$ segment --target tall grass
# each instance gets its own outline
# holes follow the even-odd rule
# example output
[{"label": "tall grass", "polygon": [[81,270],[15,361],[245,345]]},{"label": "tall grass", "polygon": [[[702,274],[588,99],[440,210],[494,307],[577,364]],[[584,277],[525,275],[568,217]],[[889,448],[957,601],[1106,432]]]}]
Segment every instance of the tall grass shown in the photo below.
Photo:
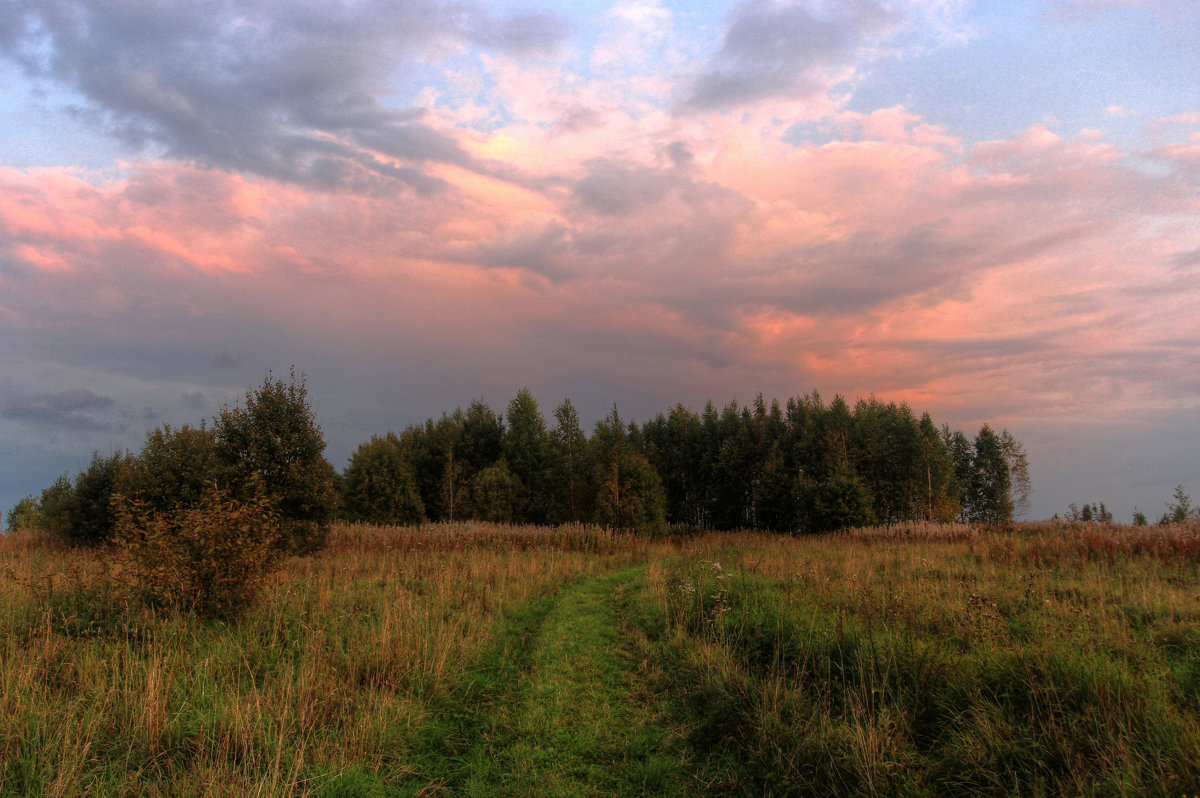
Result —
[{"label": "tall grass", "polygon": [[812,539],[743,537],[696,540],[686,557],[650,565],[647,587],[635,612],[646,658],[657,663],[659,691],[675,700],[683,730],[714,783],[730,791],[754,794],[1085,794],[1108,795],[1180,794],[1200,788],[1200,557],[1196,528],[1108,529],[1047,524],[1002,531],[967,528],[870,529]]},{"label": "tall grass", "polygon": [[277,795],[388,794],[383,786],[429,785],[429,774],[447,773],[469,784],[469,757],[440,768],[434,758],[474,751],[472,740],[438,742],[463,718],[477,735],[520,734],[496,725],[512,714],[474,705],[457,720],[446,712],[461,696],[504,697],[495,681],[536,665],[533,657],[485,672],[489,652],[521,650],[566,584],[643,563],[644,583],[628,580],[617,598],[629,689],[674,724],[663,749],[676,752],[693,792],[766,795],[859,794],[1185,795],[1200,792],[1200,527],[1116,528],[1076,524],[1019,525],[1002,531],[955,525],[873,528],[808,539],[740,533],[650,541],[590,527],[543,528],[444,523],[413,528],[338,526],[321,556],[287,561],[236,625],[202,620],[184,612],[147,609],[131,599],[116,568],[93,556],[15,535],[0,544],[0,795]]},{"label": "tall grass", "polygon": [[259,604],[235,625],[205,622],[178,612],[150,611],[130,603],[102,564],[79,552],[47,549],[14,536],[0,543],[0,712],[0,793],[62,795],[302,794],[315,791],[347,768],[366,766],[398,779],[405,775],[414,733],[431,703],[466,679],[474,656],[503,630],[505,619],[533,597],[554,591],[567,582],[633,561],[641,543],[589,528],[550,530],[460,525],[423,529],[336,528],[325,555],[289,561],[270,581]]}]

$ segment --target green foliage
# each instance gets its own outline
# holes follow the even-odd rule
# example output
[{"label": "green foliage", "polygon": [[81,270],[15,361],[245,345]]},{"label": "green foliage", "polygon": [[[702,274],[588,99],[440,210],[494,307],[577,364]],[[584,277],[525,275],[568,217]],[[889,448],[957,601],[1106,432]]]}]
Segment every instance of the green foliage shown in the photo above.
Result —
[{"label": "green foliage", "polygon": [[1027,456],[1023,445],[1005,428],[1000,435],[1001,449],[1009,471],[1010,485],[1010,497],[1013,514],[1019,517],[1029,510],[1030,497],[1033,491]]},{"label": "green foliage", "polygon": [[5,516],[7,525],[6,530],[11,533],[23,530],[40,530],[43,524],[41,508],[37,498],[30,495],[18,501],[8,512]]},{"label": "green foliage", "polygon": [[238,498],[213,484],[189,505],[165,511],[136,498],[119,500],[115,505],[118,555],[132,576],[136,588],[147,603],[190,610],[207,617],[232,618],[252,603],[265,577],[277,564],[282,527],[274,499],[264,494],[248,494],[244,487]]},{"label": "green foliage", "polygon": [[577,411],[570,400],[564,400],[554,409],[555,425],[549,434],[550,484],[549,517],[555,523],[579,523],[590,517],[590,499],[587,488],[588,484],[587,440],[580,423]]},{"label": "green foliage", "polygon": [[[499,517],[472,498],[472,487],[483,470],[503,460],[520,487],[513,498],[512,521],[566,523],[612,517],[614,452],[623,447],[644,456],[661,482],[666,523],[694,529],[767,529],[781,531],[816,531],[868,523],[1011,519],[1013,502],[1026,502],[1031,489],[1023,446],[1006,430],[1000,435],[981,429],[980,450],[963,433],[937,427],[927,413],[918,418],[908,407],[871,398],[850,406],[841,395],[826,404],[816,392],[788,400],[785,408],[758,395],[748,407],[732,401],[719,411],[710,401],[700,415],[680,405],[642,425],[623,422],[616,408],[596,423],[590,439],[583,433],[576,410],[569,400],[557,406],[550,430],[529,390],[523,388],[509,404],[503,421],[481,400],[401,433],[427,514],[432,520]],[[608,491],[607,507],[596,505]]]},{"label": "green foliage", "polygon": [[660,478],[644,455],[627,447],[617,447],[597,468],[598,493],[596,500],[596,523],[619,530],[655,533],[663,531],[666,525],[665,498]]},{"label": "green foliage", "polygon": [[93,453],[91,463],[73,479],[64,474],[57,478],[53,484],[42,491],[39,499],[29,497],[17,506],[22,509],[22,522],[63,542],[73,546],[95,546],[108,542],[111,538],[115,521],[111,508],[118,475],[129,456],[123,453],[114,453],[106,457]]},{"label": "green foliage", "polygon": [[1168,510],[1159,523],[1183,523],[1193,519],[1197,516],[1197,510],[1193,508],[1191,498],[1182,485],[1177,485],[1173,494],[1173,501],[1167,505]]},{"label": "green foliage", "polygon": [[394,433],[381,437],[375,436],[368,442],[360,445],[351,457],[344,476],[342,500],[347,516],[353,520],[382,524],[414,524],[423,521],[425,514],[414,471],[408,460],[404,444]]},{"label": "green foliage", "polygon": [[517,504],[517,515],[521,521],[532,523],[544,523],[549,514],[550,496],[550,439],[546,424],[536,401],[527,389],[522,389],[508,405],[503,443],[504,455],[509,469],[519,482],[520,488]]},{"label": "green foliage", "polygon": [[502,459],[496,463],[481,470],[472,481],[470,490],[472,517],[495,523],[511,523],[516,519],[524,489],[519,479],[510,469],[506,461]]},{"label": "green foliage", "polygon": [[835,467],[830,477],[815,487],[812,497],[812,523],[814,531],[822,532],[870,525],[876,522],[871,493],[845,461],[840,461]]},{"label": "green foliage", "polygon": [[955,471],[962,487],[964,521],[994,524],[1011,522],[1013,516],[1012,481],[1002,439],[985,423],[975,438],[972,450],[964,450],[960,442],[961,434],[957,434],[950,447],[955,460]]},{"label": "green foliage", "polygon": [[42,529],[50,535],[64,541],[70,539],[72,518],[75,506],[74,485],[70,478],[65,474],[58,477],[53,484],[42,491],[39,501]]},{"label": "green foliage", "polygon": [[315,551],[323,546],[336,505],[332,466],[323,457],[325,445],[322,431],[313,418],[304,377],[298,378],[293,370],[288,383],[268,376],[257,390],[246,393],[244,406],[223,408],[215,421],[214,430],[218,451],[231,472],[231,489],[235,495],[253,499],[260,490],[273,504],[283,526],[277,543],[286,551],[300,553]]},{"label": "green foliage", "polygon": [[183,426],[176,429],[167,424],[148,433],[141,452],[125,461],[117,476],[116,492],[127,499],[140,501],[148,508],[163,513],[195,505],[205,496],[214,483],[225,485],[229,484],[229,468],[218,450],[214,431],[203,424],[199,427]]},{"label": "green foliage", "polygon": [[115,520],[112,510],[112,501],[118,475],[128,456],[123,453],[114,453],[104,458],[98,452],[93,455],[90,465],[75,478],[68,536],[70,543],[77,545],[98,545],[109,541],[112,537]]},{"label": "green foliage", "polygon": [[794,531],[798,526],[797,480],[787,464],[780,445],[776,443],[772,447],[763,464],[761,480],[758,486],[756,508],[756,520],[759,528],[787,532]]}]

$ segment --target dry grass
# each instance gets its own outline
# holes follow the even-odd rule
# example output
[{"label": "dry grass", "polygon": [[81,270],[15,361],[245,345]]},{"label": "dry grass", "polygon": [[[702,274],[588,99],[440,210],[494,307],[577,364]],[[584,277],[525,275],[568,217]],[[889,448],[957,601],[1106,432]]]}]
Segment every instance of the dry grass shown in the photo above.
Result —
[{"label": "dry grass", "polygon": [[640,610],[644,657],[655,662],[661,691],[676,698],[693,747],[727,788],[738,793],[885,793],[1160,794],[1200,788],[1200,573],[1196,526],[1133,529],[1042,523],[1003,530],[964,527],[871,529],[807,539],[749,536],[699,538],[682,559],[651,564]]},{"label": "dry grass", "polygon": [[267,583],[262,600],[235,625],[205,623],[183,613],[146,610],[129,601],[105,566],[82,552],[49,548],[19,537],[0,542],[0,711],[7,720],[0,732],[0,794],[109,794],[304,794],[351,764],[403,773],[414,730],[421,725],[428,704],[464,680],[475,656],[502,632],[506,619],[534,597],[558,590],[565,583],[631,562],[645,549],[642,542],[587,528],[556,530],[461,525],[412,529],[341,527],[334,530],[329,550],[317,557],[291,560]]},{"label": "dry grass", "polygon": [[474,680],[480,659],[513,634],[514,620],[568,583],[644,562],[646,582],[623,593],[626,641],[638,654],[632,679],[646,698],[668,707],[698,791],[758,794],[1190,794],[1200,788],[1200,533],[1197,525],[1135,529],[1076,524],[1027,524],[1008,529],[917,526],[866,529],[810,539],[734,532],[655,542],[590,527],[545,528],[449,524],[411,528],[337,527],[323,555],[286,561],[238,624],[207,623],[185,613],[148,610],[129,600],[111,569],[88,555],[17,535],[0,542],[0,795],[318,795],[341,774],[371,773],[371,784],[410,784],[422,733],[434,713]]}]

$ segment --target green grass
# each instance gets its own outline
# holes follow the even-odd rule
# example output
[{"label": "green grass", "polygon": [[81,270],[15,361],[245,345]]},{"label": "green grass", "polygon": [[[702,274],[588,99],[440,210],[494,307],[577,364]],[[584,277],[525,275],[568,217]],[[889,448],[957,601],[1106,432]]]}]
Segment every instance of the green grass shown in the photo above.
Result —
[{"label": "green grass", "polygon": [[957,527],[896,528],[806,539],[733,533],[652,542],[584,527],[555,530],[459,524],[407,529],[339,527],[322,555],[289,561],[238,623],[207,622],[179,612],[144,610],[91,556],[16,537],[0,545],[0,795],[244,795],[383,796],[432,795],[960,795],[1188,795],[1200,793],[1200,527],[1138,529],[1028,524],[1006,532]]}]

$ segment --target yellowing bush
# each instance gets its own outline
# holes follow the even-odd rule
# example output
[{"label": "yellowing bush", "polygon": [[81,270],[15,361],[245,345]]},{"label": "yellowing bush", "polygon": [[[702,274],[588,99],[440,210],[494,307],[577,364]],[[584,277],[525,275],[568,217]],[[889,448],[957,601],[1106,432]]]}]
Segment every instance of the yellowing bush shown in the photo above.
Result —
[{"label": "yellowing bush", "polygon": [[118,557],[133,580],[134,586],[148,603],[194,610],[203,616],[234,617],[254,600],[264,578],[273,570],[279,560],[280,519],[269,498],[259,495],[237,499],[213,484],[194,504],[165,511],[152,507],[140,499],[119,499],[116,503],[116,538]]}]

